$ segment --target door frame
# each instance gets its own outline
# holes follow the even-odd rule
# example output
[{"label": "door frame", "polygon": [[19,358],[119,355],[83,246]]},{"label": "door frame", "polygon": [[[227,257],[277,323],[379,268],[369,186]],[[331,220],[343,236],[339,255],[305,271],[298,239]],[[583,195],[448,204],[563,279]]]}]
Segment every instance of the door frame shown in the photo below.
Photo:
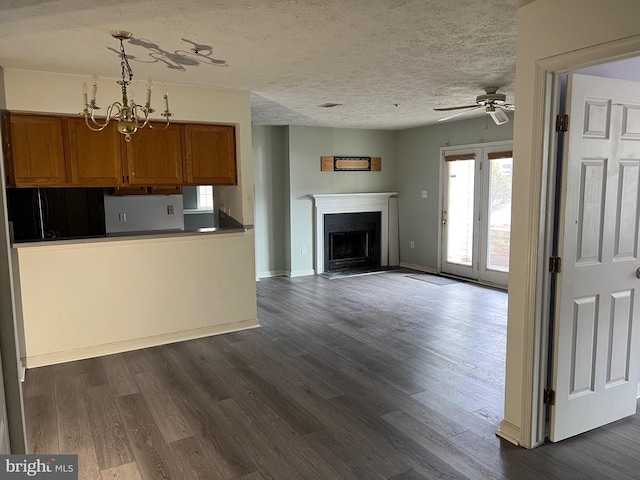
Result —
[{"label": "door frame", "polygon": [[[439,170],[440,178],[440,187],[439,210],[440,220],[438,224],[438,244],[439,248],[438,263],[438,272],[454,275],[459,275],[472,281],[500,288],[506,288],[506,284],[496,283],[487,278],[483,279],[480,270],[483,266],[482,259],[486,259],[486,253],[481,248],[487,241],[479,238],[477,244],[473,244],[473,261],[480,263],[480,268],[472,264],[472,270],[476,277],[464,277],[463,273],[449,272],[444,272],[446,243],[444,238],[443,215],[445,200],[445,196],[448,191],[447,186],[447,170],[444,158],[447,152],[470,153],[476,154],[476,161],[484,161],[487,153],[507,148],[513,151],[513,140],[501,140],[495,141],[456,145],[448,145],[440,148]],[[478,216],[488,198],[484,183],[484,177],[490,163],[487,159],[486,168],[479,173],[477,167],[475,171],[476,176],[480,175],[482,185],[480,189],[474,188],[474,219]],[[476,233],[476,228],[474,228],[474,236],[483,234],[483,232]]]},{"label": "door frame", "polygon": [[537,271],[541,272],[535,281],[535,308],[525,326],[525,347],[532,354],[523,356],[522,374],[523,382],[521,437],[524,446],[534,447],[543,443],[546,437],[546,406],[544,402],[544,391],[547,385],[548,357],[551,344],[549,337],[552,277],[547,268],[547,261],[553,250],[553,232],[555,192],[557,147],[559,138],[555,131],[555,117],[560,113],[560,75],[582,68],[638,56],[640,55],[640,35],[549,57],[536,62],[534,80],[534,104],[538,106],[533,113],[534,153],[541,158],[540,186],[541,198],[538,213],[538,245],[544,247],[539,249],[536,257]]}]

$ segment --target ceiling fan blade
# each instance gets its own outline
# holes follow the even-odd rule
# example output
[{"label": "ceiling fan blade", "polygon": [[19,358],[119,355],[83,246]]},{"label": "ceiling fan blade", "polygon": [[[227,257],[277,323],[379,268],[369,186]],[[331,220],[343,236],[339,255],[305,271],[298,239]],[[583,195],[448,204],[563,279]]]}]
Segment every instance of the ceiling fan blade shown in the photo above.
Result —
[{"label": "ceiling fan blade", "polygon": [[511,104],[503,104],[505,105],[500,105],[499,109],[500,108],[511,111],[515,111],[515,105]]},{"label": "ceiling fan blade", "polygon": [[434,108],[435,111],[447,111],[463,109],[474,108],[478,107],[477,103],[472,105],[460,106],[455,107],[439,108]]},{"label": "ceiling fan blade", "polygon": [[475,108],[454,114],[440,119],[437,121],[445,121],[462,115],[485,108],[484,106],[476,106],[476,108]]}]

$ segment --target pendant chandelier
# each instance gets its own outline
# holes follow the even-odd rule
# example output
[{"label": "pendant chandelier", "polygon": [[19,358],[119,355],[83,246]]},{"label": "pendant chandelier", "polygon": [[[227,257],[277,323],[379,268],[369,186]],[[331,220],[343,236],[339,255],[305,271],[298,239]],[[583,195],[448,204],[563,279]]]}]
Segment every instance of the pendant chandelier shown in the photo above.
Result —
[{"label": "pendant chandelier", "polygon": [[155,111],[151,106],[151,91],[153,87],[152,80],[147,80],[146,101],[144,106],[136,103],[133,89],[127,87],[131,84],[133,77],[133,72],[129,64],[125,51],[123,41],[131,37],[131,32],[118,30],[110,32],[112,36],[120,41],[121,69],[121,79],[116,82],[121,86],[122,96],[122,102],[115,101],[106,108],[106,117],[103,122],[96,119],[94,113],[101,108],[96,103],[97,88],[99,80],[97,75],[93,74],[91,101],[88,101],[88,87],[85,81],[82,87],[84,109],[82,113],[89,128],[94,131],[102,131],[112,119],[117,122],[117,131],[124,135],[127,142],[131,140],[131,135],[139,129],[149,125],[150,128],[162,130],[168,127],[172,114],[169,109],[167,87],[163,87],[164,110],[160,115],[166,118],[166,124],[161,128],[155,127],[149,123],[149,115]]}]

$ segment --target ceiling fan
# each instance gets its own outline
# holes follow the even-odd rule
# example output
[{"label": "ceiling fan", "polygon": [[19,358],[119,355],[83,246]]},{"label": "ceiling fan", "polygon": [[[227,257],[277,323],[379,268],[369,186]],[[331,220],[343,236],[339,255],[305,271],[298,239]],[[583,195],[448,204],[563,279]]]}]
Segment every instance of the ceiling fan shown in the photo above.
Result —
[{"label": "ceiling fan", "polygon": [[440,119],[437,121],[445,121],[477,110],[484,109],[492,118],[497,125],[501,125],[510,121],[505,111],[515,111],[515,105],[506,103],[506,95],[497,93],[499,87],[485,87],[485,95],[480,95],[476,97],[476,103],[469,105],[444,108],[435,108],[434,110],[438,111],[465,110],[465,111],[456,113]]}]

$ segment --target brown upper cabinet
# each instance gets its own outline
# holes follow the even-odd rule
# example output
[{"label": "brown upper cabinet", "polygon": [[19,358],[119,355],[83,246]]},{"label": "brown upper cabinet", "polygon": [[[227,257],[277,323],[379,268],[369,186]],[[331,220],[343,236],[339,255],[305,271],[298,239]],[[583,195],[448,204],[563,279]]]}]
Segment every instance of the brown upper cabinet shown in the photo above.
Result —
[{"label": "brown upper cabinet", "polygon": [[65,164],[62,118],[53,116],[39,116],[12,114],[2,116],[5,150],[5,167],[7,178],[7,185],[14,186],[34,187],[45,186],[64,186],[67,182]]},{"label": "brown upper cabinet", "polygon": [[[125,142],[126,154],[126,166],[127,184],[132,185],[183,185],[182,137],[181,124],[172,124],[165,130],[155,130],[148,127],[139,130],[131,136],[130,142]],[[163,124],[154,124],[157,128],[162,128]]]},{"label": "brown upper cabinet", "polygon": [[235,130],[234,126],[195,124],[185,124],[185,146],[186,158],[185,183],[192,185],[237,185],[235,138]]},{"label": "brown upper cabinet", "polygon": [[67,171],[70,184],[75,185],[104,187],[124,185],[122,158],[121,134],[117,131],[115,123],[109,123],[103,131],[95,132],[87,127],[84,118],[67,118],[66,123],[67,138],[66,149]]},{"label": "brown upper cabinet", "polygon": [[21,187],[69,186],[88,187],[149,187],[146,192],[159,192],[154,186],[168,192],[167,187],[174,187],[174,191],[182,185],[237,185],[235,137],[234,126],[201,124],[172,124],[165,130],[160,129],[165,124],[155,124],[159,129],[144,128],[131,135],[131,142],[125,142],[124,136],[118,133],[114,121],[98,133],[87,128],[83,118],[33,114],[9,113],[3,115],[7,185]]}]

